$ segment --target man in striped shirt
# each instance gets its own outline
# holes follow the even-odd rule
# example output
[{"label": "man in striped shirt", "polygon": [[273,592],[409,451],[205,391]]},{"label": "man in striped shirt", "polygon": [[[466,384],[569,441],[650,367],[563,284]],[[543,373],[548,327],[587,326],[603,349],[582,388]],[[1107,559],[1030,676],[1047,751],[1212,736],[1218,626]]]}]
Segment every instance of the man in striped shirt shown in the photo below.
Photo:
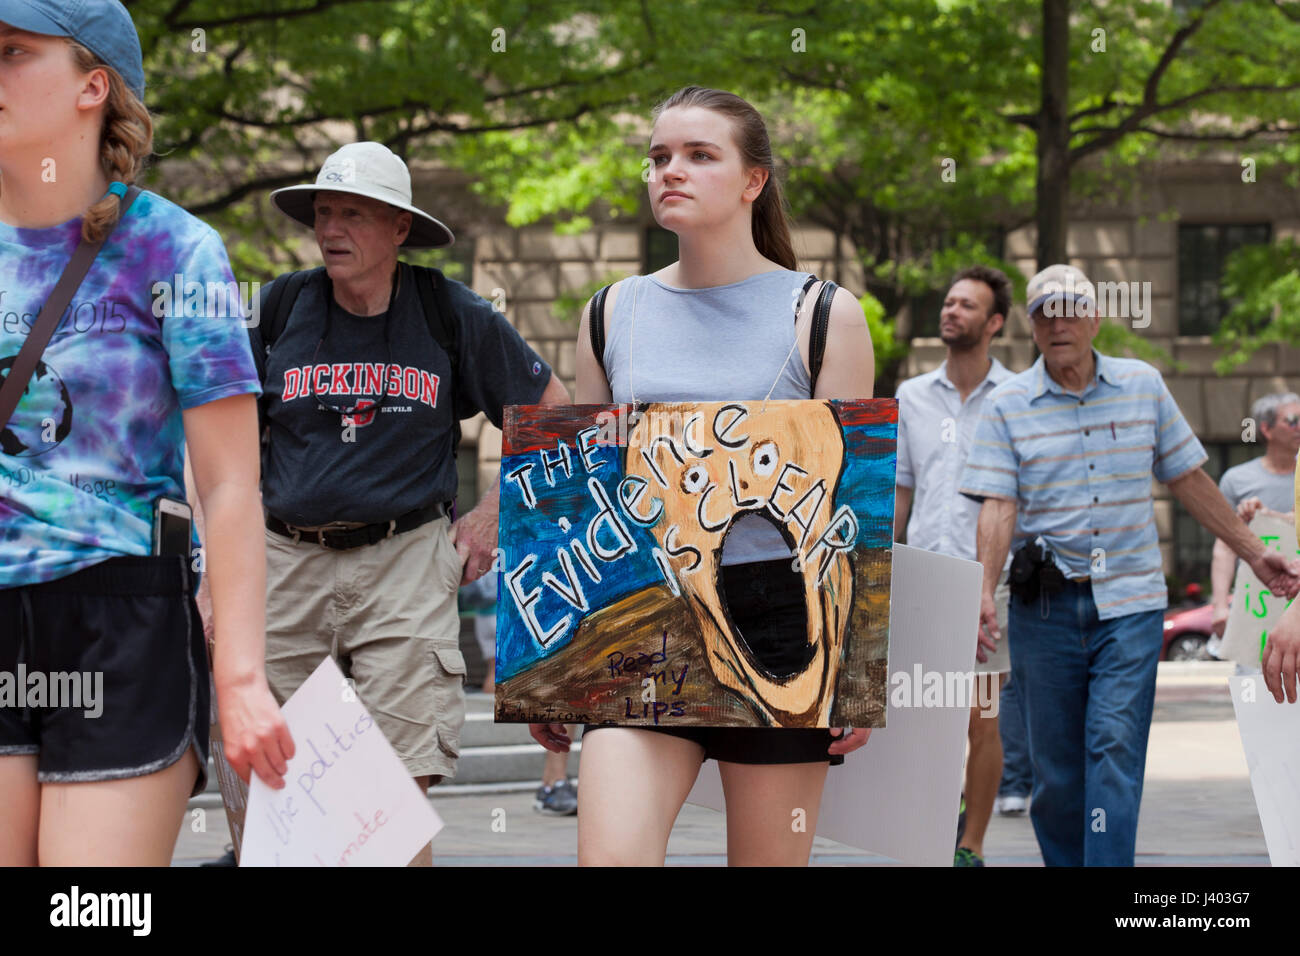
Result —
[{"label": "man in striped shirt", "polygon": [[1038,542],[1052,571],[1033,577],[1023,597],[1012,597],[1009,625],[1013,680],[1021,685],[1034,775],[1031,816],[1046,865],[1132,865],[1166,595],[1154,513],[1151,477],[1164,482],[1193,516],[1245,560],[1273,592],[1294,596],[1300,588],[1300,564],[1264,547],[1237,516],[1202,467],[1206,453],[1180,413],[1158,371],[1142,361],[1102,356],[1091,347],[1099,327],[1095,289],[1079,269],[1057,264],[1038,273],[1028,286],[1027,299],[1039,361],[990,392],[961,483],[961,492],[982,502],[977,528],[978,558],[985,568],[980,627],[999,639],[993,592],[1015,532],[1022,544]]}]

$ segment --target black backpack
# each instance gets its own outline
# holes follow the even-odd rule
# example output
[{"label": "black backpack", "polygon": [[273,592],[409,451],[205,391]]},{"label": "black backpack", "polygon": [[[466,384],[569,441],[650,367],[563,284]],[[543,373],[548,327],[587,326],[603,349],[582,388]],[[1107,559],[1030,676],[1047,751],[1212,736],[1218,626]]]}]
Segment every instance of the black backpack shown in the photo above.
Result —
[{"label": "black backpack", "polygon": [[[830,311],[837,285],[827,279],[820,292],[814,310],[809,346],[810,396],[815,393],[816,385],[823,359],[827,339]],[[606,297],[611,285],[606,285],[596,292],[592,299],[589,321],[590,340],[594,355],[603,372],[608,376],[604,363],[605,334],[604,325],[604,310]],[[806,296],[812,285],[819,281],[816,276],[812,276],[805,282],[794,309],[796,322]]]},{"label": "black backpack", "polygon": [[[451,304],[445,276],[437,269],[410,265],[421,307],[433,339],[448,356],[451,370],[451,409],[453,417],[452,456],[457,456],[461,437],[460,418],[457,413],[455,399],[458,382],[458,318]],[[260,328],[264,351],[264,356],[268,356],[276,340],[283,331],[298,296],[306,282],[326,272],[324,266],[280,275],[270,284],[262,311],[271,317]]]}]

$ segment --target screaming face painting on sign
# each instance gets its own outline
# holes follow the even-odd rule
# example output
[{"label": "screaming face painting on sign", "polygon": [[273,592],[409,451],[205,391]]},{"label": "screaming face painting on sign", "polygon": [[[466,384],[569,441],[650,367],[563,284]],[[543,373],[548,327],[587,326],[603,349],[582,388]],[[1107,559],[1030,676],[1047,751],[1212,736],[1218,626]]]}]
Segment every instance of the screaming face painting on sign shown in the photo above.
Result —
[{"label": "screaming face painting on sign", "polygon": [[[502,466],[501,547],[497,655],[497,719],[695,726],[883,726],[897,411],[892,399],[845,402],[791,401],[513,408],[507,411]],[[760,567],[731,560],[733,543],[745,540],[746,562],[759,550],[765,568],[761,586],[782,591],[802,613],[777,627],[782,643],[796,651],[778,666],[765,651],[770,628],[738,613],[748,599],[735,588]]]}]

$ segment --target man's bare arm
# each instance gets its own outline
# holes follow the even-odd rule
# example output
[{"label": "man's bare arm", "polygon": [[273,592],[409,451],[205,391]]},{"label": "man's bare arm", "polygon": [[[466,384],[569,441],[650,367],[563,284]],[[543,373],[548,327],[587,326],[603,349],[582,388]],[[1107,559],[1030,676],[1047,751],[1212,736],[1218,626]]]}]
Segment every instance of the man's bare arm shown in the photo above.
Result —
[{"label": "man's bare arm", "polygon": [[1168,484],[1169,489],[1199,523],[1210,531],[1234,553],[1248,562],[1257,559],[1266,548],[1238,516],[1215,483],[1202,468],[1196,468]]},{"label": "man's bare arm", "polygon": [[894,540],[902,543],[909,518],[914,492],[913,488],[901,485],[896,485],[894,520]]},{"label": "man's bare arm", "polygon": [[995,651],[1000,636],[994,596],[1010,547],[1015,528],[1018,502],[1007,499],[986,497],[982,504],[977,523],[977,559],[984,568],[981,601],[979,647],[977,647],[977,660],[986,661],[983,650]]},{"label": "man's bare arm", "polygon": [[1213,547],[1211,567],[1212,601],[1214,612],[1214,632],[1221,637],[1226,625],[1233,574],[1236,563],[1236,558],[1229,546],[1217,538]]},{"label": "man's bare arm", "polygon": [[1292,598],[1300,591],[1300,561],[1288,560],[1279,552],[1268,549],[1238,516],[1213,480],[1199,467],[1167,484],[1171,491],[1199,523],[1205,527],[1250,565],[1255,574],[1272,593]]},{"label": "man's bare arm", "polygon": [[[461,587],[467,585],[490,570],[499,532],[499,512],[500,478],[498,473],[480,499],[476,507],[462,516],[452,525],[449,534],[462,563]],[[553,373],[537,404],[548,405],[571,404],[569,391]]]}]

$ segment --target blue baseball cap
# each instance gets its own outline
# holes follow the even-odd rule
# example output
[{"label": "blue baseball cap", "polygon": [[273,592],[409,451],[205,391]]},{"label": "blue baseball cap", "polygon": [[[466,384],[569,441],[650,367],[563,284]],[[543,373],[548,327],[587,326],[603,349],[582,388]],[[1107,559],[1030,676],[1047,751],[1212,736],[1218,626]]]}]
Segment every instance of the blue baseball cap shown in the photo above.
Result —
[{"label": "blue baseball cap", "polygon": [[128,87],[143,101],[145,82],[139,38],[129,13],[119,0],[0,0],[0,22],[30,33],[68,37],[84,46],[120,74]]}]

